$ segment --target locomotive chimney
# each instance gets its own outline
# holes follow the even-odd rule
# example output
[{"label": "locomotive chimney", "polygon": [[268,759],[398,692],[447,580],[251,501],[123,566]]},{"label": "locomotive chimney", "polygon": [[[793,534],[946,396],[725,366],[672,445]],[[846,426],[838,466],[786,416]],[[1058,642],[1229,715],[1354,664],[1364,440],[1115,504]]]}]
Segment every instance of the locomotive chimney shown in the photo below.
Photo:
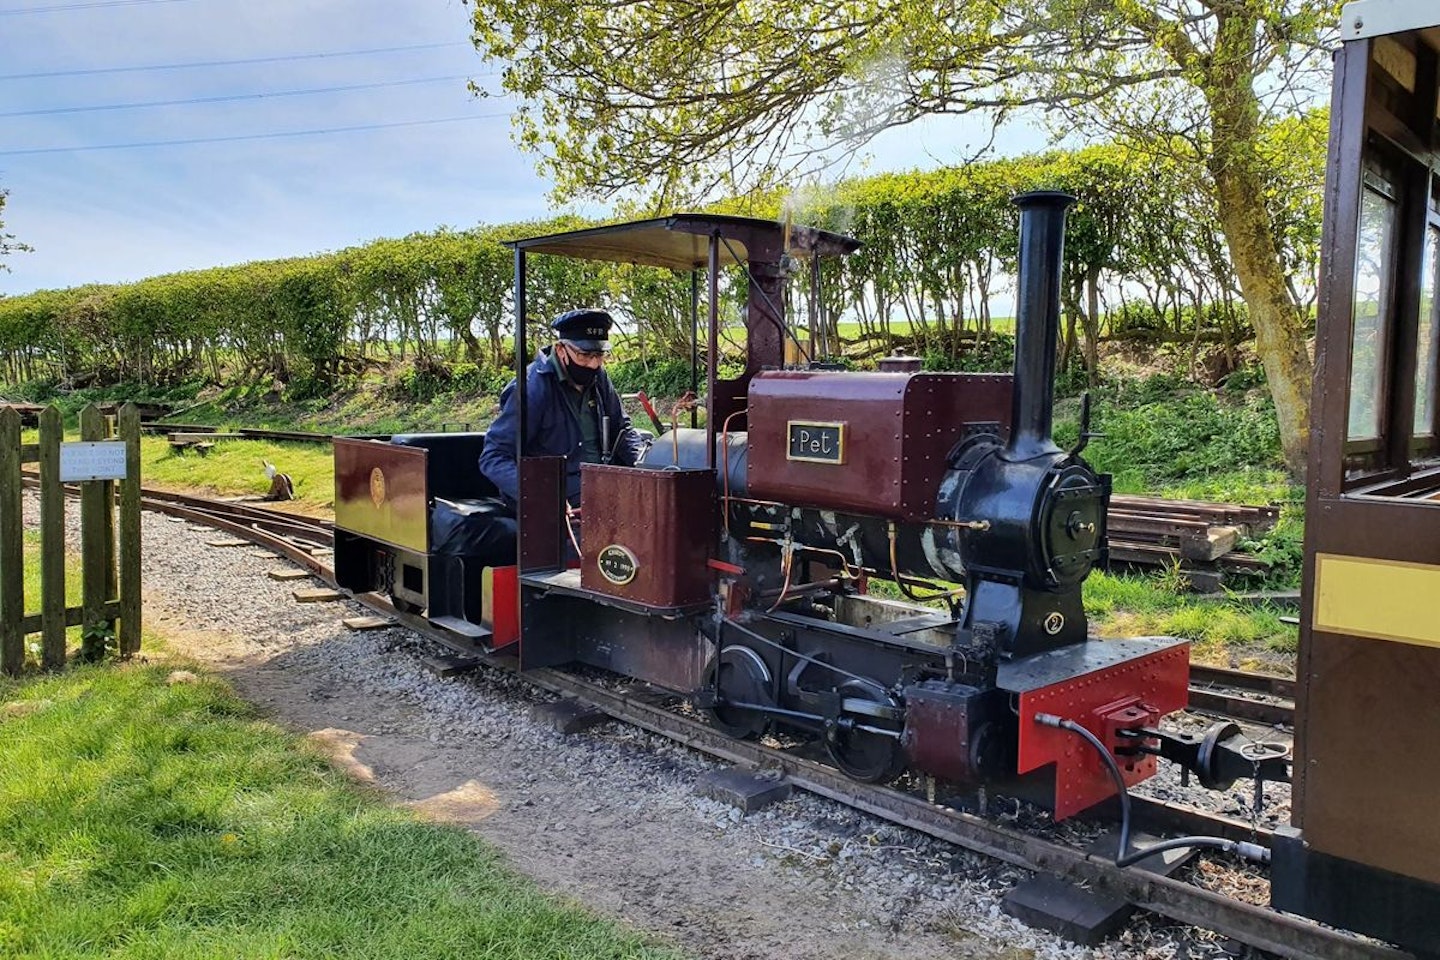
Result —
[{"label": "locomotive chimney", "polygon": [[1060,291],[1066,210],[1076,198],[1060,191],[1033,191],[1019,195],[1012,201],[1021,209],[1017,286],[1014,382],[1010,439],[1007,448],[1008,459],[1024,459],[1058,450],[1052,439],[1053,390],[1059,325]]}]

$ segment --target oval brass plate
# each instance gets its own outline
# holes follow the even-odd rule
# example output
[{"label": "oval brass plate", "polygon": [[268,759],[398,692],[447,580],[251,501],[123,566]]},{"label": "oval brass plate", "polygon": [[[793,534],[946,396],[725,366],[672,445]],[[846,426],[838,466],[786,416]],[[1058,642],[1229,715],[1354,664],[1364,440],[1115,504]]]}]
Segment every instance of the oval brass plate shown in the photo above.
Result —
[{"label": "oval brass plate", "polygon": [[617,585],[624,585],[633,581],[638,569],[638,560],[630,550],[618,544],[612,544],[602,549],[597,558],[597,565],[600,573],[607,580]]}]

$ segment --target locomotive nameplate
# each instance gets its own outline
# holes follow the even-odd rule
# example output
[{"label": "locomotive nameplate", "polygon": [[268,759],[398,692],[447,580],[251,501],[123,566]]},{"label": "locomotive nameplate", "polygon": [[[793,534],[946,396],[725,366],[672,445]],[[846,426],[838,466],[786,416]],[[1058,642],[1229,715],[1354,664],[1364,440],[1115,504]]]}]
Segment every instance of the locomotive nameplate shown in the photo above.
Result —
[{"label": "locomotive nameplate", "polygon": [[612,544],[602,549],[597,558],[597,567],[602,576],[613,584],[622,585],[630,583],[635,577],[638,570],[638,561],[634,553],[625,547],[618,544]]},{"label": "locomotive nameplate", "polygon": [[787,460],[835,464],[843,464],[845,460],[845,423],[789,420],[787,424],[788,434]]}]

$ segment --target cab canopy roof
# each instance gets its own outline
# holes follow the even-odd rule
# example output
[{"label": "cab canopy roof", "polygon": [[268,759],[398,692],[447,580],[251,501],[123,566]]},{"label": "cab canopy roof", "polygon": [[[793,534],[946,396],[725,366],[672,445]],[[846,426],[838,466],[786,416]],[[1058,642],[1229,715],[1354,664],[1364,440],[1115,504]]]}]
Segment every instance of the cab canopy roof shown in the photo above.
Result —
[{"label": "cab canopy roof", "polygon": [[775,221],[755,218],[707,214],[680,214],[510,241],[506,245],[526,253],[541,253],[575,258],[662,267],[687,272],[708,264],[710,237],[719,236],[719,263],[724,266],[750,261],[775,262],[786,252],[797,258],[844,256],[860,248],[860,241],[837,234],[801,226],[788,227],[788,252],[786,248],[786,225]]}]

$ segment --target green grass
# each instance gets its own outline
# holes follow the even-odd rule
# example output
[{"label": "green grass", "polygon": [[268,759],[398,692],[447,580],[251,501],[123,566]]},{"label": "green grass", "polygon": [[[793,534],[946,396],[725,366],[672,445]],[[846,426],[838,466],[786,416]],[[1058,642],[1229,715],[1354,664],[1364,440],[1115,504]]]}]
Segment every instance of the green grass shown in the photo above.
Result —
[{"label": "green grass", "polygon": [[[837,331],[842,340],[851,341],[858,340],[864,332],[863,326],[857,321],[842,321],[837,324]],[[1016,320],[1012,317],[991,317],[991,332],[1013,334]],[[902,318],[891,323],[891,331],[898,336],[906,336],[911,334],[912,326]],[[803,314],[799,322],[804,326]],[[967,324],[973,325],[973,321],[967,320]]]},{"label": "green grass", "polygon": [[[40,562],[41,552],[41,535],[39,529],[26,529],[23,534],[22,554],[24,570],[22,579],[26,614],[40,613],[42,599]],[[65,568],[65,603],[67,607],[80,605],[82,584],[79,563],[69,562],[74,555],[67,553],[67,562]]]},{"label": "green grass", "polygon": [[1084,583],[1084,603],[1092,634],[1115,637],[1158,635],[1187,638],[1193,642],[1193,658],[1203,662],[1218,662],[1294,652],[1298,642],[1298,628],[1280,621],[1281,610],[1272,606],[1255,606],[1227,600],[1204,600],[1180,593],[1178,573],[1117,575],[1095,572]]},{"label": "green grass", "polygon": [[0,956],[20,958],[263,958],[302,957],[391,958],[656,958],[676,955],[572,905],[546,897],[487,848],[459,829],[427,824],[347,782],[321,759],[257,716],[216,679],[166,685],[166,667],[128,665],[78,668],[56,676],[0,683]]},{"label": "green grass", "polygon": [[[39,530],[24,530],[22,544],[22,560],[23,566],[22,583],[26,615],[40,613],[43,600],[40,563],[41,553],[41,536]],[[67,561],[65,565],[65,607],[81,606],[82,601],[81,568],[76,555],[67,552]],[[25,659],[35,665],[40,663],[42,638],[39,633],[25,637]],[[81,627],[67,628],[67,647],[73,650],[78,647]]]},{"label": "green grass", "polygon": [[270,481],[263,470],[263,461],[268,461],[293,479],[297,501],[317,507],[327,507],[333,502],[333,453],[328,443],[283,442],[253,439],[216,441],[214,447],[204,454],[191,450],[182,453],[174,451],[164,436],[141,438],[141,467],[143,484],[154,487],[206,491],[225,496],[268,493]]}]

